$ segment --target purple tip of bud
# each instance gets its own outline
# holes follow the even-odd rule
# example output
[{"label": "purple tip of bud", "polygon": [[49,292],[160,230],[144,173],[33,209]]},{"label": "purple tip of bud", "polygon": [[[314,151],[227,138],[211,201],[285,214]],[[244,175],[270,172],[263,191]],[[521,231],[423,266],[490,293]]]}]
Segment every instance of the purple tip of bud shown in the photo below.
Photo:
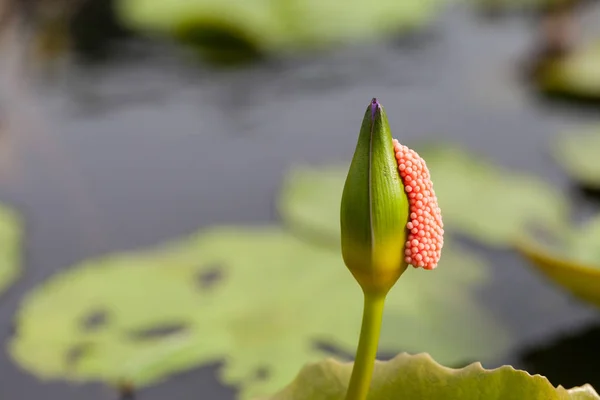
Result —
[{"label": "purple tip of bud", "polygon": [[373,119],[374,121],[376,112],[380,105],[379,104],[376,98],[373,98],[371,102],[372,119]]}]

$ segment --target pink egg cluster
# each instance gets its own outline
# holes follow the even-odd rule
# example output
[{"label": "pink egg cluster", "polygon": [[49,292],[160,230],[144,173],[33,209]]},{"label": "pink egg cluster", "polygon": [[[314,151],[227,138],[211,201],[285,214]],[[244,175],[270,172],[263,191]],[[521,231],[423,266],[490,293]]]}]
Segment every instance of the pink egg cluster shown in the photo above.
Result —
[{"label": "pink egg cluster", "polygon": [[403,145],[394,138],[393,143],[399,172],[405,188],[410,204],[410,219],[407,224],[408,236],[405,246],[405,259],[408,264],[430,270],[436,268],[439,261],[443,244],[443,224],[440,210],[430,177],[429,171],[424,160],[414,151]]}]

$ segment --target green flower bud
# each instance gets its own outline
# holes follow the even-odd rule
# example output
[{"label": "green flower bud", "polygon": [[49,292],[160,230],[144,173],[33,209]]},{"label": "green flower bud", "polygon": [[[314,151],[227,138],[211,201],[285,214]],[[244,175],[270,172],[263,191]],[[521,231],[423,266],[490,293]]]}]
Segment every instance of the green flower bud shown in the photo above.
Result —
[{"label": "green flower bud", "polygon": [[386,294],[406,269],[408,264],[405,259],[405,245],[408,236],[407,225],[410,219],[410,204],[398,168],[392,136],[384,109],[374,98],[365,113],[353,158],[344,187],[341,204],[341,245],[344,262],[365,293]]}]

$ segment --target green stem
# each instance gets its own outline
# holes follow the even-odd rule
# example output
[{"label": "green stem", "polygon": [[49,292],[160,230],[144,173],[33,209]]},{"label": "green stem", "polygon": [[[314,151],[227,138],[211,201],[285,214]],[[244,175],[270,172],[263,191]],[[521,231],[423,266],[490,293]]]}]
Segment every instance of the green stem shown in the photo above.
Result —
[{"label": "green stem", "polygon": [[385,299],[385,295],[364,293],[364,307],[362,324],[358,348],[350,381],[348,391],[346,395],[346,400],[366,400],[371,381],[378,345],[381,327]]}]

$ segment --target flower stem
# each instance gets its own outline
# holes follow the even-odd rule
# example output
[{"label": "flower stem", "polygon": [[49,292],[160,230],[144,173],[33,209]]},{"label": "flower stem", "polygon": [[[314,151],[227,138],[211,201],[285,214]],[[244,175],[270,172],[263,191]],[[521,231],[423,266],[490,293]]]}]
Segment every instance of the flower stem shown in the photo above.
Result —
[{"label": "flower stem", "polygon": [[385,298],[385,294],[364,293],[364,304],[363,317],[359,343],[352,373],[347,394],[346,395],[346,400],[365,400],[369,390],[373,372],[380,334]]}]

